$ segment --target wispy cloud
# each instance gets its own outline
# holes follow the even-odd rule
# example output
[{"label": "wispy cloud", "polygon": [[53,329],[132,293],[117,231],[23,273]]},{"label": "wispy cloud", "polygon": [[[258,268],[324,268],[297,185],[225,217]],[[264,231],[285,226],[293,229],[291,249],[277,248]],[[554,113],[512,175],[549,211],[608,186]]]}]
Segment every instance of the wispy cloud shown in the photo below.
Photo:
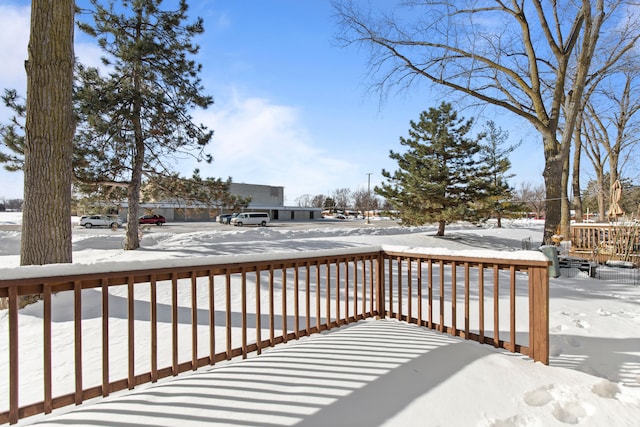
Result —
[{"label": "wispy cloud", "polygon": [[2,64],[0,68],[0,85],[2,89],[9,88],[14,88],[24,93],[26,86],[26,76],[24,63],[27,58],[27,49],[29,36],[30,18],[30,8],[17,6],[4,5],[0,5],[0,51],[3,57]]},{"label": "wispy cloud", "polygon": [[[30,6],[0,5],[0,52],[2,52],[2,65],[0,69],[0,89],[10,88],[18,90],[23,96],[26,91],[26,75],[24,64],[28,57],[28,47],[30,28]],[[95,66],[101,66],[100,58],[103,53],[96,43],[84,41],[80,33],[76,28],[75,54],[79,61],[86,65]]]},{"label": "wispy cloud", "polygon": [[325,151],[314,141],[302,124],[298,110],[294,107],[276,104],[267,99],[241,95],[235,91],[228,100],[219,101],[211,110],[197,114],[196,120],[204,123],[216,132],[209,151],[214,155],[214,161],[212,165],[200,168],[204,175],[222,177],[231,176],[235,182],[284,186],[288,202],[292,204],[296,197],[302,194],[326,194],[338,188],[351,186],[341,182],[358,168],[350,160],[342,158],[334,153]]},{"label": "wispy cloud", "polygon": [[[277,101],[255,85],[247,84],[251,89],[237,89],[246,85],[243,81],[223,82],[217,81],[211,85],[216,102],[209,110],[194,112],[196,122],[204,123],[216,132],[209,150],[214,157],[213,165],[205,165],[182,159],[177,164],[180,173],[189,177],[195,167],[200,167],[203,176],[227,178],[231,176],[234,182],[241,182],[285,187],[286,202],[292,205],[301,194],[329,194],[337,188],[355,188],[365,182],[367,169],[362,171],[361,160],[352,155],[346,154],[349,150],[335,150],[335,141],[326,141],[321,135],[313,134],[304,123],[311,123],[313,119],[305,116],[309,112],[282,100]],[[0,5],[0,50],[3,54],[3,65],[0,69],[0,88],[16,88],[22,95],[26,95],[26,76],[23,63],[27,58],[27,48],[29,36],[30,8],[26,6]],[[97,44],[76,29],[75,54],[79,61],[86,65],[101,67],[100,58],[103,54]],[[221,11],[214,14],[214,31],[223,31],[233,25],[230,17]],[[226,71],[253,66],[230,54],[224,59]],[[8,175],[0,170],[0,182],[22,182],[22,175]],[[21,185],[9,191],[5,190],[0,196],[20,197],[22,190]],[[5,121],[11,113],[0,105],[0,121]]]}]

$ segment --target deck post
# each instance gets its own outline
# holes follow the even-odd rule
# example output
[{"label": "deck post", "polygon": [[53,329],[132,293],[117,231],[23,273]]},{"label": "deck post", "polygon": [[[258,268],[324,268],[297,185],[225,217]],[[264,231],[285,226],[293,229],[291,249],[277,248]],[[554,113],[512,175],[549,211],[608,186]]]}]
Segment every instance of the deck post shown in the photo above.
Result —
[{"label": "deck post", "polygon": [[384,254],[381,250],[378,256],[376,270],[376,282],[377,314],[376,319],[380,319],[386,317],[385,296],[384,263]]},{"label": "deck post", "polygon": [[531,267],[529,270],[529,320],[530,324],[529,337],[530,357],[535,361],[548,365],[549,363],[549,283],[548,270],[549,266],[544,267]]}]

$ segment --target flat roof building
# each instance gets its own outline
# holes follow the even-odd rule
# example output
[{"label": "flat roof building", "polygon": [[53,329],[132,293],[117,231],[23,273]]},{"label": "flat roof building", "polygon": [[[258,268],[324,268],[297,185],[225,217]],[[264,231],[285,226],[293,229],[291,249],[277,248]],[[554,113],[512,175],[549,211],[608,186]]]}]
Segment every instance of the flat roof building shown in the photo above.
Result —
[{"label": "flat roof building", "polygon": [[[236,196],[249,197],[251,201],[246,208],[235,210],[241,212],[268,212],[272,221],[301,220],[322,219],[321,208],[296,207],[284,205],[284,187],[241,183],[230,183],[229,193]],[[140,215],[152,213],[162,215],[169,221],[214,221],[218,214],[235,212],[229,206],[208,206],[202,203],[184,202],[177,200],[167,200],[140,204]],[[119,204],[118,214],[126,217],[128,205],[127,201]]]}]

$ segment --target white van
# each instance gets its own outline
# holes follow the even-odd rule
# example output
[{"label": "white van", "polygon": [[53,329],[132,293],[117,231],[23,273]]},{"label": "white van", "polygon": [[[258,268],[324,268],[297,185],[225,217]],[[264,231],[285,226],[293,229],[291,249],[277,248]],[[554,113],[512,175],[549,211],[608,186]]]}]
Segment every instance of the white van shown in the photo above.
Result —
[{"label": "white van", "polygon": [[270,221],[269,214],[265,212],[246,212],[239,214],[235,217],[231,219],[231,223],[235,226],[251,225],[255,225],[266,226]]}]

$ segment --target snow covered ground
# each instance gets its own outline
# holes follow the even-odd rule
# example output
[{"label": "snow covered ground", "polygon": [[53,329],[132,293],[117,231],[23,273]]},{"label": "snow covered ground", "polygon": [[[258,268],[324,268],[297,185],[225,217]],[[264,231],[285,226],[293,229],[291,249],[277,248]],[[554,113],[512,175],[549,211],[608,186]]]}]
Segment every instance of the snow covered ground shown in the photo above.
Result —
[{"label": "snow covered ground", "polygon": [[[640,287],[623,281],[592,279],[582,276],[551,279],[550,302],[551,363],[548,367],[518,355],[498,351],[489,346],[461,340],[392,320],[364,321],[277,347],[258,357],[223,364],[166,381],[59,411],[52,416],[26,418],[20,424],[63,425],[154,425],[349,426],[372,425],[397,426],[550,426],[554,425],[637,426],[640,420]],[[173,223],[145,230],[141,250],[124,252],[121,247],[124,230],[74,228],[74,268],[89,269],[115,263],[148,263],[157,260],[181,260],[202,256],[241,256],[248,254],[295,252],[377,245],[436,248],[451,250],[519,250],[523,239],[541,241],[542,223],[510,221],[502,229],[455,224],[447,227],[447,237],[435,238],[435,227],[400,227],[392,221],[318,221],[309,223],[275,222],[268,228],[238,228],[211,223]],[[19,262],[20,214],[0,213],[0,276],[14,275]],[[0,411],[7,410],[6,385],[7,371],[6,340],[0,340]],[[37,304],[20,313],[21,326],[38,323]],[[86,336],[99,338],[99,321],[82,323],[85,328],[95,324],[97,333],[83,332],[84,345],[89,347]],[[0,312],[0,336],[6,336],[7,312]],[[60,330],[72,328],[71,321],[63,319],[55,325]],[[36,385],[30,393],[41,397],[41,391]]]}]

